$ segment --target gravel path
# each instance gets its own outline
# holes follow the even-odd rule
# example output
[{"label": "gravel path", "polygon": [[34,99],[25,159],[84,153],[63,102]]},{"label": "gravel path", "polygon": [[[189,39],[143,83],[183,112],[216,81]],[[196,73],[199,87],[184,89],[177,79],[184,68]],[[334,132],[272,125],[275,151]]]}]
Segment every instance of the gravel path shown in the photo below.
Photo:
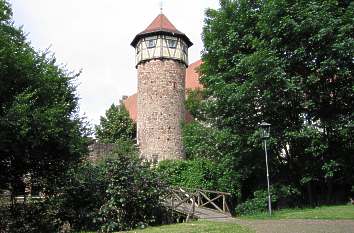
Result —
[{"label": "gravel path", "polygon": [[[247,227],[256,231],[256,233],[354,233],[354,220],[295,220],[297,219],[291,220],[245,220],[235,219],[231,221]],[[227,221],[230,222],[230,220]]]}]

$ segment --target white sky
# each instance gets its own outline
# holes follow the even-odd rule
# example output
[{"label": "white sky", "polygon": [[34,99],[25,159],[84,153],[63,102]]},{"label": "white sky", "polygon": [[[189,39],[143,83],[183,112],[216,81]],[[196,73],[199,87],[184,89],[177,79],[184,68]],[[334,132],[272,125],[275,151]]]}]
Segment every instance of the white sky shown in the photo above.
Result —
[{"label": "white sky", "polygon": [[[23,25],[24,31],[28,33],[28,38],[37,50],[44,50],[48,48],[55,53],[58,62],[67,66],[70,70],[77,71],[83,70],[78,80],[78,94],[80,98],[80,114],[85,117],[93,124],[98,124],[100,116],[104,114],[108,107],[113,103],[117,104],[123,95],[130,95],[136,92],[137,79],[135,65],[134,50],[130,44],[135,35],[144,30],[160,12],[160,0],[131,0],[127,1],[115,0],[10,0],[13,9],[15,25],[19,26]],[[200,53],[203,47],[201,37],[205,8],[219,8],[218,0],[163,0],[163,12],[177,29],[185,33],[194,44],[189,51],[189,59],[190,63],[200,59]]]}]

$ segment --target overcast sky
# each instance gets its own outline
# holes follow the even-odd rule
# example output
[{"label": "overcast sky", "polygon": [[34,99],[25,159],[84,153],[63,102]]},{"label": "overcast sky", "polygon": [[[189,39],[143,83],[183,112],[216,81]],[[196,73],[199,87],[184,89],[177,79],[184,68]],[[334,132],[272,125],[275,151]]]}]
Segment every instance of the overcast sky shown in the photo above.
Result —
[{"label": "overcast sky", "polygon": [[[24,31],[28,33],[28,38],[37,50],[44,50],[48,47],[54,53],[59,63],[64,64],[72,71],[83,71],[78,80],[78,94],[80,98],[80,114],[85,117],[93,124],[99,124],[99,118],[112,103],[118,103],[122,96],[134,94],[137,89],[137,81],[135,65],[134,50],[130,44],[135,35],[144,30],[160,12],[160,0],[40,0],[10,0],[13,9],[15,25],[19,26],[23,25]],[[205,8],[219,8],[218,0],[163,0],[163,12],[177,29],[185,33],[194,44],[189,51],[189,59],[190,63],[200,59],[200,53],[203,47],[201,37]]]}]

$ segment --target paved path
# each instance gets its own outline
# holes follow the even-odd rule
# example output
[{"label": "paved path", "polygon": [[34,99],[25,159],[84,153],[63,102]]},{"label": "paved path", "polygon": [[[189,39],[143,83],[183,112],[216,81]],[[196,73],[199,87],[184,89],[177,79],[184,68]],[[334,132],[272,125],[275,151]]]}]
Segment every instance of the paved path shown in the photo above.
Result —
[{"label": "paved path", "polygon": [[[233,219],[232,222],[245,226],[256,231],[256,233],[354,233],[354,220],[296,220],[298,219],[290,220],[247,220]],[[228,219],[227,222],[231,222]]]},{"label": "paved path", "polygon": [[[235,223],[246,227],[252,229],[257,233],[354,233],[354,220],[308,220],[298,219],[276,220],[247,220],[232,218],[230,214],[223,214],[218,211],[207,208],[201,208],[195,207],[195,215],[200,219],[208,220],[212,221],[225,222]],[[184,203],[176,208],[177,210],[183,213],[189,213],[190,209],[190,204]]]}]

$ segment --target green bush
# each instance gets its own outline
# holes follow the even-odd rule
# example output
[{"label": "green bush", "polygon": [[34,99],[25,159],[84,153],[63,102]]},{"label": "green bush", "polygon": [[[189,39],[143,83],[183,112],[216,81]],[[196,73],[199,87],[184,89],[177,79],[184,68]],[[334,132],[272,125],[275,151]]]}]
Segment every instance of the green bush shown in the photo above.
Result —
[{"label": "green bush", "polygon": [[43,202],[8,206],[0,206],[0,232],[47,232],[98,231],[108,232],[131,229],[148,225],[158,224],[164,221],[170,221],[169,215],[160,203],[161,198],[165,193],[166,187],[155,170],[151,168],[151,164],[145,163],[138,158],[136,149],[124,142],[124,146],[119,148],[112,154],[94,164],[86,161],[68,171],[61,179],[63,186],[59,186],[54,189],[55,195],[47,197]]},{"label": "green bush", "polygon": [[11,206],[0,206],[0,233],[14,232],[19,233],[27,233],[50,232],[59,232],[60,228],[63,224],[61,220],[56,218],[56,213],[49,208],[43,203],[28,203],[24,204],[23,203],[19,204],[15,204]]},{"label": "green bush", "polygon": [[150,168],[150,164],[142,162],[137,156],[125,155],[118,155],[113,159],[107,159],[105,174],[108,181],[108,185],[106,189],[105,203],[101,207],[99,213],[99,221],[102,225],[102,231],[107,232],[130,229],[159,223],[159,218],[164,210],[160,202],[160,199],[166,189],[165,185],[161,181],[157,173]]},{"label": "green bush", "polygon": [[66,180],[65,185],[56,190],[57,195],[53,196],[46,201],[46,203],[50,209],[56,210],[56,215],[62,222],[69,222],[72,229],[79,230],[96,230],[99,226],[96,220],[98,217],[99,208],[104,204],[105,192],[107,185],[107,181],[103,164],[95,164],[88,162],[83,162],[82,164],[74,169],[69,170]]},{"label": "green bush", "polygon": [[[268,194],[267,190],[258,190],[254,192],[253,197],[238,205],[235,209],[236,215],[250,215],[255,214],[261,212],[267,211],[268,207]],[[286,199],[293,200],[300,195],[299,191],[291,186],[278,185],[280,186],[275,186],[270,188],[272,208],[276,208],[279,201]]]},{"label": "green bush", "polygon": [[65,232],[72,230],[96,230],[99,226],[95,219],[97,219],[99,210],[104,202],[106,183],[102,167],[88,162],[85,162],[73,168],[69,169],[67,173],[63,175],[61,183],[65,185],[54,188],[55,195],[49,196],[43,201],[39,202],[29,202],[22,204],[16,204],[8,206],[2,205],[0,216],[1,220],[0,229],[8,229],[3,232],[56,232],[63,231],[62,227],[66,228]]},{"label": "green bush", "polygon": [[158,166],[158,172],[162,175],[169,185],[174,186],[189,188],[214,189],[216,185],[217,176],[217,172],[215,168],[215,164],[209,160],[198,159],[194,160],[171,160],[161,161]]},{"label": "green bush", "polygon": [[186,155],[187,159],[197,159],[201,158],[208,159],[214,161],[218,161],[226,157],[234,156],[237,151],[238,143],[238,139],[228,130],[220,130],[214,127],[204,125],[198,122],[193,122],[183,126],[183,143],[186,151]]},{"label": "green bush", "polygon": [[[266,211],[268,207],[268,196],[267,191],[261,190],[259,190],[254,192],[254,196],[253,198],[248,200],[241,204],[237,205],[235,211],[237,215],[249,215],[261,212]],[[277,199],[277,195],[276,197],[272,192],[271,194],[271,200],[273,204]]]},{"label": "green bush", "polygon": [[187,160],[171,160],[161,161],[158,166],[157,170],[169,185],[172,186],[190,188],[194,188],[223,191],[234,193],[236,189],[234,182],[232,179],[234,174],[228,171],[222,163],[217,163],[210,160],[199,158],[201,159]]},{"label": "green bush", "polygon": [[56,187],[54,196],[48,196],[43,202],[28,202],[24,204],[17,204],[10,206],[3,205],[0,211],[2,221],[0,225],[0,229],[8,229],[4,232],[58,232],[64,230],[61,228],[66,228],[65,232],[72,230],[97,230],[100,226],[96,220],[99,216],[99,209],[104,203],[105,193],[107,185],[106,178],[104,175],[104,170],[102,165],[96,165],[88,162],[84,162],[78,166],[72,168],[64,175],[63,186]]}]

